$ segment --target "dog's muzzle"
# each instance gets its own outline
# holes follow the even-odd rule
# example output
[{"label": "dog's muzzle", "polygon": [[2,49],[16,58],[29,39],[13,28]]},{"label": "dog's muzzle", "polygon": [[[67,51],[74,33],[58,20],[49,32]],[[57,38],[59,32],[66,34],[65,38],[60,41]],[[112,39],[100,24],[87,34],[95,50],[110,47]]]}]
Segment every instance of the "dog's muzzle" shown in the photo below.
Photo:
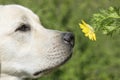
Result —
[{"label": "dog's muzzle", "polygon": [[[59,66],[65,63],[72,55],[71,52],[72,54],[72,48],[74,47],[75,39],[73,33],[68,32],[66,33],[61,33],[61,37],[63,42],[63,44],[67,45],[67,46],[70,50],[70,55],[62,62],[61,63],[61,64],[56,65]],[[50,68],[52,67],[49,68],[35,72],[33,75],[36,76],[42,73],[46,73],[50,71],[56,67],[54,67]]]}]

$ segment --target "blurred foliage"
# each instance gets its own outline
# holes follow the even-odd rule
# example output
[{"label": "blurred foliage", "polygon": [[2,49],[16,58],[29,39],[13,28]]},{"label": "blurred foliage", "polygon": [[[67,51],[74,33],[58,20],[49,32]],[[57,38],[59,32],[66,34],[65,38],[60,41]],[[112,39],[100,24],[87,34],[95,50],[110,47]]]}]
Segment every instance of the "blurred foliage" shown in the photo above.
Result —
[{"label": "blurred foliage", "polygon": [[[55,29],[63,31],[70,31],[74,33],[76,38],[76,44],[74,50],[73,56],[72,57],[67,63],[50,74],[44,76],[37,80],[120,80],[120,36],[118,33],[114,33],[112,37],[101,34],[102,33],[98,31],[97,34],[97,40],[96,42],[92,42],[83,36],[84,35],[81,31],[79,27],[78,23],[83,19],[92,24],[91,22],[92,14],[97,13],[99,13],[99,10],[103,9],[107,9],[111,6],[113,6],[119,8],[120,6],[120,1],[118,0],[23,0],[0,0],[0,4],[19,4],[27,7],[31,9],[40,17],[41,21],[41,22],[46,28]],[[109,19],[106,21],[111,22]],[[106,26],[103,22],[102,24]]]},{"label": "blurred foliage", "polygon": [[115,31],[120,32],[120,8],[111,7],[107,10],[103,10],[103,9],[98,13],[93,15],[92,20],[93,24],[93,28],[94,26],[97,32],[98,31],[102,30],[103,34],[112,35],[114,31],[115,32],[117,32]]}]

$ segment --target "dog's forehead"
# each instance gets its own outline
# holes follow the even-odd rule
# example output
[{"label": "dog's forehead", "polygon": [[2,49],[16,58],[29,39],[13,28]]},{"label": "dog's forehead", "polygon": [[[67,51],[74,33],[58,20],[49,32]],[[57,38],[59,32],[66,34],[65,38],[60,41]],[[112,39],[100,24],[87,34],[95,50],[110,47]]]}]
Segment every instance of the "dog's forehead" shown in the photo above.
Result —
[{"label": "dog's forehead", "polygon": [[3,6],[3,8],[1,8],[0,13],[0,18],[4,17],[2,18],[13,19],[11,20],[15,19],[13,20],[19,19],[20,21],[20,17],[22,19],[27,18],[31,18],[35,20],[35,19],[38,20],[39,20],[38,16],[35,14],[29,9],[19,5],[6,5],[8,6]]}]

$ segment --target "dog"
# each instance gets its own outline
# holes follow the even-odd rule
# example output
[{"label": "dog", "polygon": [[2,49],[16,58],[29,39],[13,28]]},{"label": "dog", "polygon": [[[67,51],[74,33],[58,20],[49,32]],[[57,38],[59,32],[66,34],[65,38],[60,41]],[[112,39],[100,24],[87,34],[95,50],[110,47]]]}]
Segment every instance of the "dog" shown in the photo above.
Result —
[{"label": "dog", "polygon": [[74,37],[73,33],[69,32],[64,32],[56,30],[52,30],[44,28],[40,21],[38,16],[33,12],[29,9],[20,5],[10,4],[12,5],[1,5],[0,8],[0,71],[0,80],[23,80],[26,78],[31,78],[29,79],[37,78],[45,74],[54,69],[55,69],[67,61],[71,56],[73,51],[74,43]]}]

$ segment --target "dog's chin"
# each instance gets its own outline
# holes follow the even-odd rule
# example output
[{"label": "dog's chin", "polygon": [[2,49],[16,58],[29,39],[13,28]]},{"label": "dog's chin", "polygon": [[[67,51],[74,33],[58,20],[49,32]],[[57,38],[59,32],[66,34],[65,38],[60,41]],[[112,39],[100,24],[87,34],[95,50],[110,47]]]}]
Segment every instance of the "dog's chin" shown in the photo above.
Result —
[{"label": "dog's chin", "polygon": [[50,72],[54,69],[55,69],[60,66],[62,65],[70,59],[72,55],[72,52],[68,57],[59,64],[55,65],[54,67],[50,67],[36,72],[33,74],[34,78],[40,77],[41,76]]}]

